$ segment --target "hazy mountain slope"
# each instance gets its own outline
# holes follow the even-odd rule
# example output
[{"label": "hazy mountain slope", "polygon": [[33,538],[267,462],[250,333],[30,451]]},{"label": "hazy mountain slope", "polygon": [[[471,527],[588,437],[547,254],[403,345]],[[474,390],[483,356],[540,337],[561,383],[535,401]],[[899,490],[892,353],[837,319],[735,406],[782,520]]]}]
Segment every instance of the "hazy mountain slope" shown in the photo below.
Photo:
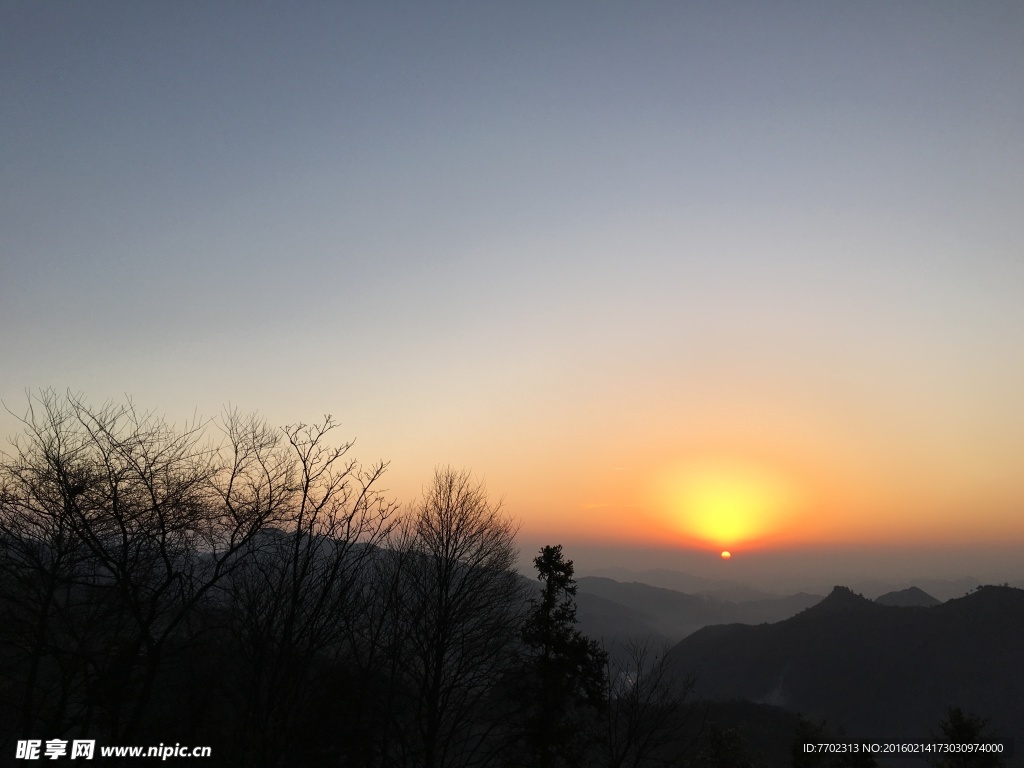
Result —
[{"label": "hazy mountain slope", "polygon": [[636,583],[621,583],[610,579],[598,577],[584,577],[578,580],[579,594],[597,596],[641,612],[656,626],[661,634],[674,639],[685,637],[703,626],[721,622],[726,604],[702,597]]},{"label": "hazy mountain slope", "polygon": [[598,577],[606,577],[623,583],[636,582],[689,594],[704,594],[736,602],[777,597],[777,593],[760,590],[744,582],[729,580],[705,578],[681,571],[660,568],[643,570],[611,567],[605,568],[591,569],[591,575]]},{"label": "hazy mountain slope", "polygon": [[589,637],[611,644],[616,640],[641,639],[649,638],[657,643],[677,641],[678,637],[663,632],[656,617],[597,595],[579,591],[576,596],[577,614],[581,630]]},{"label": "hazy mountain slope", "polygon": [[[585,628],[597,621],[586,598],[596,597],[608,602],[593,604],[604,612],[600,619],[605,626],[615,618],[609,602],[622,606],[622,627],[612,631],[619,636],[642,637],[645,631],[653,629],[654,634],[676,641],[705,626],[726,623],[756,623],[780,621],[822,600],[821,596],[804,594],[736,603],[699,595],[692,595],[639,583],[623,583],[604,577],[581,577],[578,581],[579,616]],[[628,621],[638,621],[637,628],[629,627]]]},{"label": "hazy mountain slope", "polygon": [[958,705],[988,717],[1004,729],[1024,723],[1024,591],[1006,587],[985,587],[967,596],[930,608],[885,606],[874,603],[839,586],[822,602],[778,624],[754,626],[734,625],[706,627],[680,642],[671,652],[672,662],[681,673],[696,672],[698,695],[720,700],[736,698],[773,704],[845,727],[850,735],[867,738],[921,738],[934,728],[949,705]]}]

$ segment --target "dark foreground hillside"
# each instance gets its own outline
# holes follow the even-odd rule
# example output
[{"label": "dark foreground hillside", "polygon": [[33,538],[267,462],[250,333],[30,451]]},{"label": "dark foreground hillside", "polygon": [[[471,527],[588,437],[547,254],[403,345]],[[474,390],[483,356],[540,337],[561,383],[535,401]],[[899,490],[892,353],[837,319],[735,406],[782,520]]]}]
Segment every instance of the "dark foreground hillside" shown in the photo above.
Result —
[{"label": "dark foreground hillside", "polygon": [[823,602],[777,624],[753,626],[733,625],[706,627],[678,643],[669,654],[674,668],[696,674],[696,694],[714,700],[740,699],[776,705],[843,729],[853,738],[916,740],[933,733],[949,706],[958,706],[988,718],[996,734],[1021,740],[1024,711],[1024,590],[989,585],[961,598],[929,608],[884,606],[837,586]]}]

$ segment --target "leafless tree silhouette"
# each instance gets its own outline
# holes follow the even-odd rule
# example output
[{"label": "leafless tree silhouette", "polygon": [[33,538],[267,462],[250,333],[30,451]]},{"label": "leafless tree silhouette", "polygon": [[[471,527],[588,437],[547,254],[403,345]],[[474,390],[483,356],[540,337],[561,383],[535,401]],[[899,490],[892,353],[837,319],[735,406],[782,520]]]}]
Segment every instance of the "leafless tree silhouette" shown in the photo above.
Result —
[{"label": "leafless tree silhouette", "polygon": [[282,518],[286,510],[282,487],[287,470],[271,450],[272,433],[257,420],[230,419],[222,442],[211,441],[207,423],[193,422],[178,428],[128,403],[90,407],[76,396],[45,391],[30,399],[21,434],[0,467],[0,535],[3,541],[4,603],[17,617],[23,641],[10,668],[28,671],[5,681],[22,699],[22,725],[33,730],[44,725],[62,734],[70,724],[124,742],[138,732],[166,657],[191,631],[190,622],[215,585],[243,562],[243,555],[256,534]]},{"label": "leafless tree silhouette", "polygon": [[690,713],[689,700],[694,684],[692,679],[679,680],[667,664],[666,649],[654,650],[650,642],[630,641],[622,653],[610,656],[607,672],[608,702],[602,721],[603,731],[599,739],[603,764],[609,768],[642,768],[646,766],[669,766],[683,764],[696,747],[693,731],[684,728]]},{"label": "leafless tree silhouette", "polygon": [[402,749],[400,758],[428,768],[485,765],[496,757],[485,748],[494,722],[487,717],[486,703],[506,670],[525,604],[524,583],[514,571],[517,554],[515,543],[516,526],[469,473],[446,468],[437,470],[418,507],[405,518],[394,548],[400,557],[402,643],[393,655],[397,675],[411,699],[395,709],[409,719],[394,731]]},{"label": "leafless tree silhouette", "polygon": [[278,499],[272,527],[249,540],[242,565],[232,572],[225,583],[235,637],[242,661],[242,678],[237,688],[242,724],[236,751],[247,765],[275,765],[282,761],[290,739],[309,715],[317,665],[342,664],[356,651],[349,645],[367,611],[363,581],[370,561],[391,529],[395,506],[376,489],[387,466],[382,462],[365,469],[347,456],[351,443],[331,448],[325,440],[336,424],[327,416],[321,424],[292,426],[272,433],[261,431],[232,415],[227,419],[229,433],[260,434],[265,439],[240,459],[241,463],[254,462],[265,469],[257,496]]}]

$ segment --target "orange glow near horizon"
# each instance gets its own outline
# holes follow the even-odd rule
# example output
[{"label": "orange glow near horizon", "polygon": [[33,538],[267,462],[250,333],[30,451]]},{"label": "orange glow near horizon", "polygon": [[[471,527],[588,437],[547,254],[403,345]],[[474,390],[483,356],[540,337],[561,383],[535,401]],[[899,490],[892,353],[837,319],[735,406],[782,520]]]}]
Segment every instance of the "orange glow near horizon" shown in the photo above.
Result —
[{"label": "orange glow near horizon", "polygon": [[[544,470],[558,457],[541,457],[537,464],[491,479],[492,487],[517,489],[508,499],[509,510],[520,516],[524,537],[593,546],[649,547],[666,551],[702,551],[724,566],[721,551],[730,551],[736,561],[771,551],[818,549],[823,546],[878,547],[902,546],[921,550],[956,542],[1003,544],[1008,538],[1024,541],[1024,517],[992,494],[990,503],[973,505],[983,513],[973,518],[964,511],[971,508],[943,486],[951,499],[938,499],[939,492],[916,477],[868,471],[865,465],[847,459],[840,468],[828,465],[820,454],[809,459],[783,446],[741,445],[739,440],[733,449],[698,446],[682,450],[652,446],[628,456],[587,455],[561,468],[556,483]],[[975,491],[974,498],[989,501]]]},{"label": "orange glow near horizon", "polygon": [[723,550],[777,536],[790,526],[798,506],[798,495],[793,485],[773,473],[761,468],[737,463],[704,462],[688,465],[682,470],[669,473],[661,482],[660,501],[664,518],[670,529],[697,542]]}]

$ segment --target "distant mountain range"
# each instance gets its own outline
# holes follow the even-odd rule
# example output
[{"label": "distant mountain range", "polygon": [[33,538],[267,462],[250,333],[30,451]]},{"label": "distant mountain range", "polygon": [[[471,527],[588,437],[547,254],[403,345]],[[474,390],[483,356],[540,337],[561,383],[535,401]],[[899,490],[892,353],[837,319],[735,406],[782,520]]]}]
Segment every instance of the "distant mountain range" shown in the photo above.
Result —
[{"label": "distant mountain range", "polygon": [[[988,718],[1000,734],[1021,739],[1024,720],[1024,590],[986,585],[965,596],[929,607],[889,605],[873,602],[844,587],[835,587],[827,598],[787,619],[771,625],[730,624],[706,627],[688,636],[670,651],[671,663],[680,674],[697,674],[695,695],[717,701],[742,700],[774,705],[844,729],[851,738],[917,740],[935,732],[948,707],[954,705]],[[926,602],[930,596],[921,590],[907,590],[883,596],[887,602]]]},{"label": "distant mountain range", "polygon": [[627,583],[636,582],[690,594],[699,594],[736,602],[779,597],[777,593],[763,591],[745,583],[733,580],[711,579],[671,569],[651,569],[641,570],[621,568],[593,568],[590,575],[604,577]]},{"label": "distant mountain range", "polygon": [[579,578],[577,599],[578,617],[586,635],[607,640],[651,637],[665,641],[675,642],[707,625],[735,623],[753,624],[781,621],[823,600],[822,595],[798,594],[784,597],[768,595],[751,590],[759,598],[736,602],[709,595],[696,595],[636,582],[624,583],[608,578],[587,576]]},{"label": "distant mountain range", "polygon": [[[622,582],[637,582],[687,593],[705,595],[735,602],[763,599],[799,592],[826,595],[834,583],[805,578],[790,577],[784,581],[792,583],[785,589],[774,587],[770,589],[761,584],[757,586],[738,580],[711,579],[672,569],[633,569],[610,567],[589,569],[588,575],[606,577]],[[875,598],[886,593],[916,587],[941,601],[963,596],[983,583],[970,575],[955,579],[916,578],[900,580],[860,579],[844,583],[854,591],[870,598]],[[1024,580],[1009,581],[1008,586],[1024,589]]]},{"label": "distant mountain range", "polygon": [[[577,607],[582,631],[603,641],[615,660],[625,641],[651,639],[672,646],[669,661],[680,679],[697,676],[692,698],[711,721],[736,730],[744,743],[770,763],[786,764],[798,714],[826,727],[832,736],[869,740],[918,740],[935,736],[951,705],[989,719],[993,735],[1024,742],[1024,591],[1018,585],[980,586],[975,579],[925,580],[910,586],[879,581],[865,583],[874,601],[846,587],[834,587],[827,597],[805,593],[779,596],[739,582],[703,578],[669,570],[636,571],[607,570],[626,577],[642,575],[662,585],[597,576],[578,577]],[[689,588],[691,592],[664,587],[668,583]],[[1007,765],[1024,765],[1024,759],[1013,758]]]}]

